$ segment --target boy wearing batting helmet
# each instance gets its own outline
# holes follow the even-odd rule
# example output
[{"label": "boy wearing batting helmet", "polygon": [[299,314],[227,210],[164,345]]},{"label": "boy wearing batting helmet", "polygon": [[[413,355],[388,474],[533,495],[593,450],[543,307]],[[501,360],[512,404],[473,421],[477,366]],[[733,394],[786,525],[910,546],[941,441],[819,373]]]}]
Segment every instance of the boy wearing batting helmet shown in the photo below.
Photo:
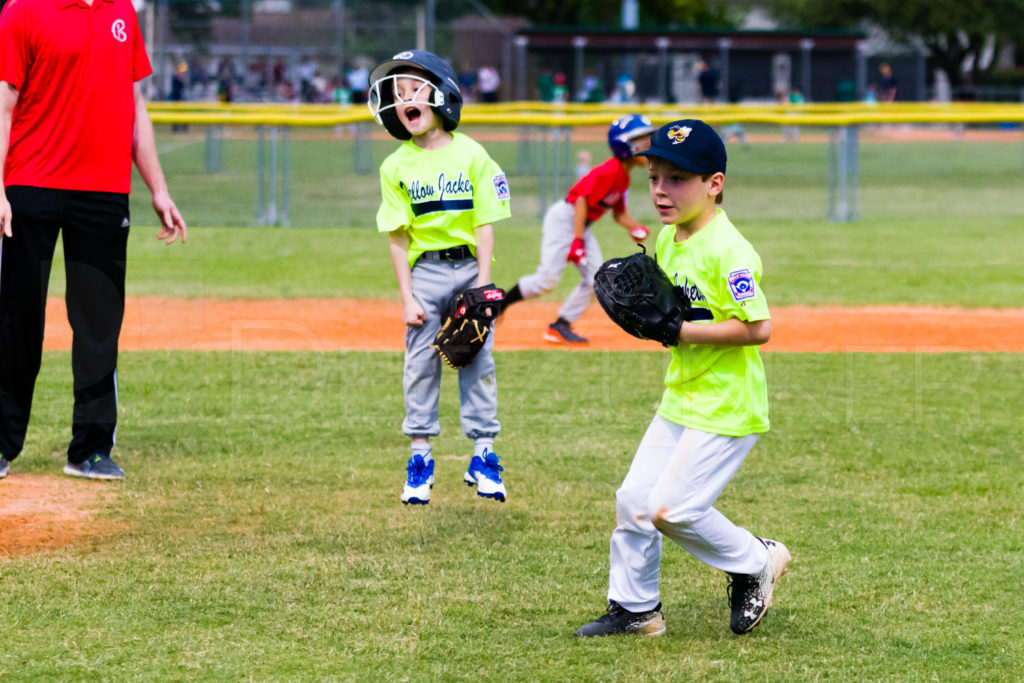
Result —
[{"label": "boy wearing batting helmet", "polygon": [[722,202],[727,152],[718,134],[701,120],[679,120],[657,130],[647,151],[651,198],[664,226],[656,242],[657,263],[691,300],[691,313],[680,329],[665,378],[666,387],[658,409],[637,450],[626,478],[617,492],[617,525],[611,537],[608,613],[575,631],[581,637],[627,634],[660,635],[666,631],[658,587],[663,537],[675,542],[703,562],[728,574],[731,630],[741,635],[758,625],[771,603],[775,583],[785,571],[791,555],[782,543],[757,537],[732,522],[713,505],[761,434],[769,429],[765,371],[756,348],[771,337],[770,315],[760,283],[762,268],[758,254],[717,205]]},{"label": "boy wearing batting helmet", "polygon": [[[460,120],[462,97],[453,70],[441,57],[427,51],[411,50],[397,54],[372,70],[368,105],[379,123],[394,137],[405,142],[380,165],[382,200],[377,216],[378,231],[388,233],[392,262],[400,291],[404,321],[407,326],[403,384],[406,413],[401,430],[411,438],[411,452],[401,499],[404,504],[428,504],[435,474],[429,439],[440,434],[438,410],[442,365],[437,351],[431,347],[450,302],[464,290],[490,283],[494,240],[492,222],[510,217],[508,184],[503,172],[479,144],[455,130]],[[492,447],[500,429],[491,335],[471,363],[458,370],[462,429],[474,443],[474,454],[463,479],[483,497],[504,502],[507,492],[500,473],[503,469]]]},{"label": "boy wearing batting helmet", "polygon": [[557,320],[549,325],[543,337],[550,342],[583,344],[589,341],[573,331],[571,324],[581,317],[591,302],[594,274],[602,262],[601,249],[589,226],[611,208],[614,220],[624,228],[636,242],[643,242],[649,234],[648,229],[631,217],[626,208],[630,171],[646,163],[636,154],[645,148],[654,129],[647,117],[639,115],[626,115],[613,122],[608,130],[608,143],[613,156],[589,172],[570,189],[565,199],[556,201],[544,215],[540,265],[535,272],[524,276],[509,290],[505,300],[505,307],[521,300],[540,296],[556,287],[568,263],[573,263],[580,272],[581,282],[573,290],[559,311]]}]

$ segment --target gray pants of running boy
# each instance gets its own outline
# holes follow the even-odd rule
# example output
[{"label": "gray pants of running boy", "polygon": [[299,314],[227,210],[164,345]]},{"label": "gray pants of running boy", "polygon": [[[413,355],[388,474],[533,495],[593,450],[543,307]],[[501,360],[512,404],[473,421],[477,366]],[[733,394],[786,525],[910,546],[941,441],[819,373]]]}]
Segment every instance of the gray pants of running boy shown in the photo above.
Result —
[{"label": "gray pants of running boy", "polygon": [[[536,271],[520,278],[518,284],[524,298],[533,298],[552,290],[557,286],[567,266],[566,257],[574,237],[574,207],[561,199],[550,207],[544,216],[540,263]],[[574,287],[559,311],[559,317],[571,323],[579,319],[592,302],[594,276],[603,262],[603,257],[596,237],[588,226],[584,234],[584,244],[586,252],[586,263],[576,266],[582,281]]]},{"label": "gray pants of running boy", "polygon": [[[406,413],[402,426],[403,433],[411,437],[439,435],[438,405],[443,364],[436,350],[429,346],[438,332],[449,303],[458,293],[475,286],[478,273],[477,261],[471,258],[454,261],[433,261],[420,257],[412,271],[412,292],[426,313],[428,319],[422,327],[407,327],[403,383]],[[491,334],[473,362],[458,371],[461,425],[468,438],[495,437],[501,429],[497,416],[497,389],[492,352],[494,335]]]}]

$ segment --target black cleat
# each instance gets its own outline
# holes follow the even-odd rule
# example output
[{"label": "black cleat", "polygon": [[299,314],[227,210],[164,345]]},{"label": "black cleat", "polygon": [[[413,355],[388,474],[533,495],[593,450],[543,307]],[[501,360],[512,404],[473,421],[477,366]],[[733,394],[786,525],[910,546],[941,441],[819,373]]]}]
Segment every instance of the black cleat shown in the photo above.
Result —
[{"label": "black cleat", "polygon": [[597,619],[581,627],[574,633],[574,637],[597,637],[615,635],[633,634],[649,636],[656,636],[664,634],[666,630],[666,626],[660,602],[652,610],[641,612],[630,612],[614,601],[609,601],[609,606],[607,612]]},{"label": "black cleat", "polygon": [[762,571],[755,575],[728,574],[729,581],[727,592],[731,609],[730,628],[735,634],[744,634],[756,627],[772,603],[773,590],[776,582],[787,570],[787,565],[791,558],[789,551],[784,545],[776,541],[758,538],[766,547],[769,553],[769,561]]}]

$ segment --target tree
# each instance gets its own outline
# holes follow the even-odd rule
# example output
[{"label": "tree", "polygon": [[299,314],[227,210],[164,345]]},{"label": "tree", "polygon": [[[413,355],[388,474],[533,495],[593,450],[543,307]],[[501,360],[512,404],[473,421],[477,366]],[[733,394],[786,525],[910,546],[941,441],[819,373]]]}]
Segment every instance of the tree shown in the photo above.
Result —
[{"label": "tree", "polygon": [[954,87],[966,82],[975,83],[991,68],[991,64],[982,66],[980,58],[989,40],[994,40],[997,48],[1009,42],[1020,42],[1024,33],[1024,0],[833,0],[827,3],[816,0],[771,0],[770,9],[779,20],[809,28],[851,28],[862,26],[865,22],[879,26],[895,39],[909,42],[918,41],[927,49],[936,66],[945,72]]},{"label": "tree", "polygon": [[[487,0],[486,5],[497,14],[528,16],[534,24],[577,25],[619,27],[621,18],[621,2],[605,0]],[[639,12],[639,22],[641,26],[685,26],[732,25],[728,4],[711,0],[638,0]]]},{"label": "tree", "polygon": [[215,14],[222,13],[221,9],[208,0],[170,1],[167,5],[169,20],[174,28],[174,38],[180,42],[204,45],[208,43],[212,35],[212,18]]}]

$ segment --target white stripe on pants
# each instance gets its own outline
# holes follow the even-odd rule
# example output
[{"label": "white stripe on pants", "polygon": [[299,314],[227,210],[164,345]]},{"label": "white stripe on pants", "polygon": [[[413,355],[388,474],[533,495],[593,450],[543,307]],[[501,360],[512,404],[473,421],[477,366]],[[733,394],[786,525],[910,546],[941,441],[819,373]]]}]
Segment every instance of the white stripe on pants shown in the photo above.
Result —
[{"label": "white stripe on pants", "polygon": [[758,434],[732,437],[696,431],[655,416],[637,450],[628,473],[617,493],[617,525],[611,537],[609,597],[631,611],[646,611],[654,608],[659,601],[659,576],[663,535],[708,565],[729,573],[752,574],[762,570],[768,560],[767,550],[749,531],[735,525],[712,506],[757,440]]},{"label": "white stripe on pants", "polygon": [[[552,290],[557,286],[568,263],[566,258],[574,236],[574,207],[561,199],[548,208],[543,220],[543,233],[541,249],[541,261],[536,271],[520,278],[518,284],[524,299],[534,298]],[[584,244],[586,252],[586,264],[577,266],[582,280],[570,293],[559,312],[559,316],[570,323],[578,320],[590,305],[593,288],[594,277],[603,260],[601,249],[592,231],[588,226],[584,234]]]}]

